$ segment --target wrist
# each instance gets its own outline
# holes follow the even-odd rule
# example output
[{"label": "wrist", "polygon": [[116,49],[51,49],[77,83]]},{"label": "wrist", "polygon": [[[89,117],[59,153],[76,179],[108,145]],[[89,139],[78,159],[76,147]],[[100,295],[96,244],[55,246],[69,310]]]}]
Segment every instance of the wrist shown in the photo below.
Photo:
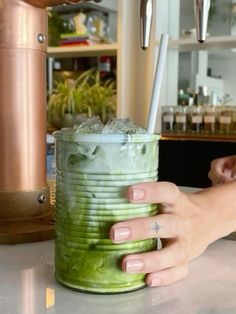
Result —
[{"label": "wrist", "polygon": [[206,215],[206,218],[209,222],[209,233],[210,243],[229,234],[236,231],[236,181],[232,181],[232,182],[225,184],[209,188],[197,193],[199,197],[200,206],[204,212],[203,215]]}]

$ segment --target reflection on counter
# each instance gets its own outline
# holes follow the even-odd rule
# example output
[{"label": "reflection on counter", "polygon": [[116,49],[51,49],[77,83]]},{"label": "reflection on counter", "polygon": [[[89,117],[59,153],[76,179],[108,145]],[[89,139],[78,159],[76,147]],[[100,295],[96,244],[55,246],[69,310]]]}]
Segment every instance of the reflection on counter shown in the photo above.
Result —
[{"label": "reflection on counter", "polygon": [[166,106],[162,107],[162,133],[190,133],[193,135],[205,134],[206,135],[236,135],[236,106],[217,106],[205,105],[203,106]]}]

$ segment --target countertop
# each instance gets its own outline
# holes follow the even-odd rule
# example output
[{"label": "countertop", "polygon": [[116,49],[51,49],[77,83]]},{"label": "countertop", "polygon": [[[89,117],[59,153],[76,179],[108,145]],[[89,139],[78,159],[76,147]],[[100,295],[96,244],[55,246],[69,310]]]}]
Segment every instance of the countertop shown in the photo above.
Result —
[{"label": "countertop", "polygon": [[127,314],[150,314],[154,313],[169,314],[236,314],[236,242],[226,239],[221,239],[210,245],[205,252],[191,263],[189,276],[184,280],[171,286],[155,288],[145,288],[135,292],[115,295],[99,295],[82,293],[65,288],[56,282],[54,276],[54,242],[50,241],[15,245],[0,245],[0,314],[7,314],[77,314],[114,314],[118,313]]}]

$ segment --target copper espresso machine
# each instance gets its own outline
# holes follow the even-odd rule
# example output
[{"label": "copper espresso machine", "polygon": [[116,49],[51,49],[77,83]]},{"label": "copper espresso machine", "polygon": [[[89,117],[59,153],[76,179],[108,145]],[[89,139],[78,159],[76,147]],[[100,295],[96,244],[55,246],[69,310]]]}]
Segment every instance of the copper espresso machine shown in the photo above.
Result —
[{"label": "copper espresso machine", "polygon": [[[0,0],[0,123],[0,243],[12,243],[43,240],[49,239],[53,237],[52,211],[50,205],[49,188],[47,184],[46,167],[46,64],[47,38],[47,12],[46,7],[61,4],[73,4],[81,1],[79,0]],[[141,45],[144,50],[148,45],[152,19],[152,12],[153,0],[140,0],[141,40]],[[195,0],[195,9],[198,32],[198,41],[205,41],[207,20],[210,0]]]}]

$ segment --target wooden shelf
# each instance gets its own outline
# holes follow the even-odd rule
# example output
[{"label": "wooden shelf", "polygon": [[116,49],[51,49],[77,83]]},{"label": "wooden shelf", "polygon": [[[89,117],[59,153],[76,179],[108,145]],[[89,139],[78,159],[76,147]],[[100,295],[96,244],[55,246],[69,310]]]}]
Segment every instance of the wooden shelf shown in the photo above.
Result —
[{"label": "wooden shelf", "polygon": [[117,53],[117,47],[118,47],[117,43],[113,43],[115,44],[104,44],[85,46],[62,47],[48,47],[47,51],[48,57],[57,58],[64,58],[83,57],[94,57],[104,55],[115,56]]},{"label": "wooden shelf", "polygon": [[211,37],[207,38],[206,42],[201,44],[197,42],[196,38],[195,37],[191,38],[187,38],[175,40],[170,40],[169,44],[169,48],[171,49],[175,49],[181,51],[203,50],[216,49],[223,49],[236,48],[236,36],[221,36],[217,37]]},{"label": "wooden shelf", "polygon": [[161,140],[165,140],[182,141],[202,141],[221,142],[236,142],[236,134],[234,135],[225,135],[217,134],[213,135],[209,134],[202,134],[182,133],[162,133],[161,136]]}]

